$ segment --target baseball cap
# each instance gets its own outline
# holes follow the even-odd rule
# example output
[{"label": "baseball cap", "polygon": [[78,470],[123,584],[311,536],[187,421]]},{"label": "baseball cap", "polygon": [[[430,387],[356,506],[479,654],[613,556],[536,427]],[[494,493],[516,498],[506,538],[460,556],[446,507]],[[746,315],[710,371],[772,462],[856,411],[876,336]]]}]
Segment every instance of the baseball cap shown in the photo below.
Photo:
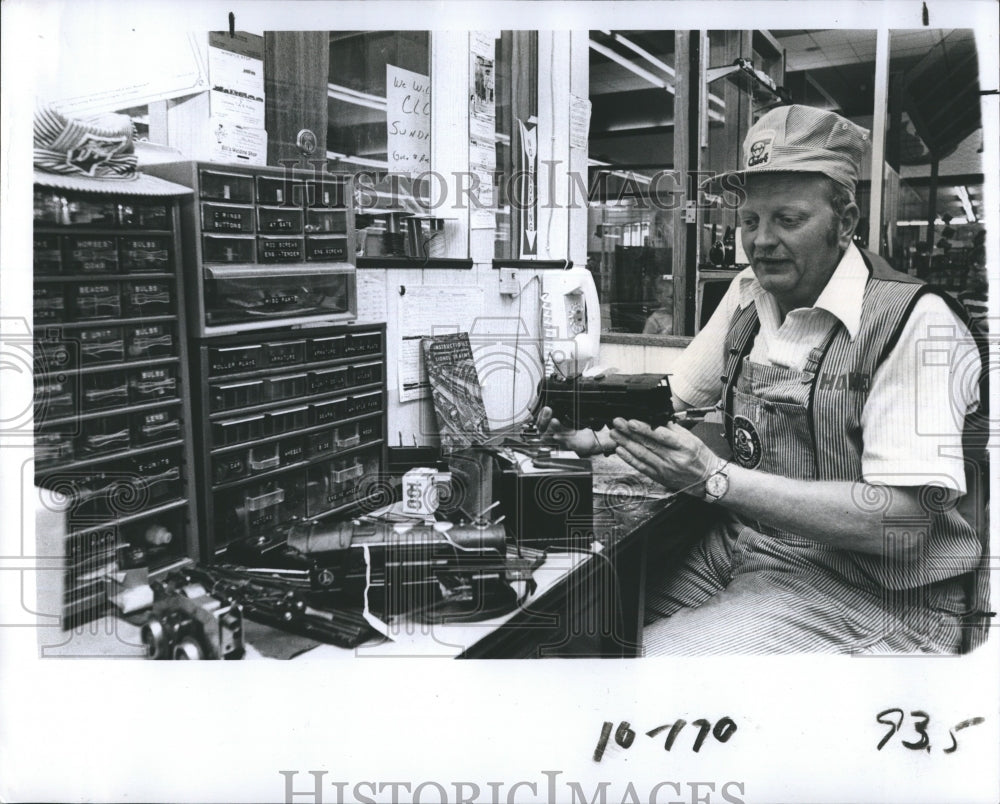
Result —
[{"label": "baseball cap", "polygon": [[748,131],[743,148],[743,168],[718,174],[701,185],[707,189],[717,190],[721,179],[730,176],[746,176],[762,173],[807,172],[824,174],[853,192],[858,181],[861,163],[869,143],[870,132],[834,112],[803,105],[787,105],[774,108],[761,117]]},{"label": "baseball cap", "polygon": [[74,118],[49,105],[41,105],[34,111],[34,184],[56,189],[158,196],[189,194],[191,189],[140,172],[136,155],[134,129],[131,119],[127,115],[109,114],[85,118]]}]

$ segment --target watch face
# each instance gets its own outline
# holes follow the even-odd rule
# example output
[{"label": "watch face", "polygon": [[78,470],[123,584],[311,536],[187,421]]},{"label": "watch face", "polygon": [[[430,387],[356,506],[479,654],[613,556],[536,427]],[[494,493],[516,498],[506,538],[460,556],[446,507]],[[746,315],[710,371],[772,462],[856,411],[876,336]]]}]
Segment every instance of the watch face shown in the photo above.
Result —
[{"label": "watch face", "polygon": [[717,473],[709,477],[706,482],[706,493],[714,498],[718,498],[724,495],[728,488],[728,479],[724,474]]}]

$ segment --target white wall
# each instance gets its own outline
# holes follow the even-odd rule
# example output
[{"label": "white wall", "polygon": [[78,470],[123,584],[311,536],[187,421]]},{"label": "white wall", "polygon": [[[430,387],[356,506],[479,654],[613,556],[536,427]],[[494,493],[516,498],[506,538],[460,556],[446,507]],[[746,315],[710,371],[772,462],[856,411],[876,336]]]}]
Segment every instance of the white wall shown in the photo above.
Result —
[{"label": "white wall", "polygon": [[[464,243],[473,262],[472,270],[386,270],[386,311],[389,376],[388,443],[435,443],[437,430],[429,400],[400,403],[396,381],[399,346],[399,304],[406,304],[406,296],[399,296],[398,286],[426,285],[482,288],[482,308],[467,311],[463,321],[440,321],[440,325],[470,332],[488,414],[495,427],[524,418],[541,372],[539,314],[539,272],[522,268],[517,272],[524,292],[517,297],[500,296],[498,272],[493,269],[494,229],[469,229],[469,210],[448,208],[447,216],[458,218],[459,248],[448,256],[464,257]],[[432,168],[451,180],[449,199],[455,199],[454,172],[468,170],[470,35],[467,31],[432,32]],[[546,160],[557,160],[563,173],[570,159],[568,123],[571,84],[586,98],[588,84],[586,33],[546,32],[539,32],[539,187],[548,186]],[[576,211],[572,222],[566,204],[565,176],[556,181],[559,208],[539,210],[539,258],[561,259],[579,252],[585,264],[586,210]],[[586,171],[586,151],[573,150],[574,164]],[[571,38],[575,57],[572,71],[570,63]],[[568,251],[571,240],[577,245],[574,252]]]},{"label": "white wall", "polygon": [[601,365],[609,369],[615,369],[623,373],[670,373],[674,361],[684,350],[678,347],[612,344],[601,344]]}]

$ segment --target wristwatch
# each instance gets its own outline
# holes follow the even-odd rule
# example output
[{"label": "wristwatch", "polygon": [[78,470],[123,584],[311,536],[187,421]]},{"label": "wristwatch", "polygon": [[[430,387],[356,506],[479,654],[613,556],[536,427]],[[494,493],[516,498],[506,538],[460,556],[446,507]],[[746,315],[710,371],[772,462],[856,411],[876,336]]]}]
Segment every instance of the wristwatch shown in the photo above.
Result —
[{"label": "wristwatch", "polygon": [[720,466],[706,479],[704,486],[705,490],[704,495],[705,502],[713,503],[719,500],[728,492],[729,486],[729,476],[724,472],[730,461],[724,460]]}]

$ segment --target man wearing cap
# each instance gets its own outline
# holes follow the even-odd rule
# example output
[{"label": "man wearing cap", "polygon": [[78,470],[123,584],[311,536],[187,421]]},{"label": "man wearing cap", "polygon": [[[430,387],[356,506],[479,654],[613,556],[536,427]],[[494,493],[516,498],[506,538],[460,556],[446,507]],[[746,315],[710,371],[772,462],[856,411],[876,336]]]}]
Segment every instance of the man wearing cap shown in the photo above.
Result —
[{"label": "man wearing cap", "polygon": [[[738,197],[743,246],[752,266],[737,275],[714,315],[673,366],[671,383],[676,409],[720,405],[726,438],[717,451],[676,422],[654,430],[644,423],[617,419],[609,432],[568,432],[543,409],[538,424],[584,455],[611,451],[667,488],[699,496],[715,507],[715,523],[679,566],[669,567],[647,595],[646,652],[682,654],[802,652],[957,652],[961,636],[959,618],[968,606],[959,576],[975,567],[981,553],[979,539],[953,503],[966,491],[961,447],[963,417],[977,406],[978,367],[953,377],[954,349],[967,332],[948,301],[911,276],[895,272],[880,257],[860,251],[851,241],[860,214],[853,195],[869,132],[834,113],[803,106],[783,106],[768,112],[750,129],[744,144],[744,169],[714,178],[713,186]],[[932,350],[919,348],[936,335]]]}]

